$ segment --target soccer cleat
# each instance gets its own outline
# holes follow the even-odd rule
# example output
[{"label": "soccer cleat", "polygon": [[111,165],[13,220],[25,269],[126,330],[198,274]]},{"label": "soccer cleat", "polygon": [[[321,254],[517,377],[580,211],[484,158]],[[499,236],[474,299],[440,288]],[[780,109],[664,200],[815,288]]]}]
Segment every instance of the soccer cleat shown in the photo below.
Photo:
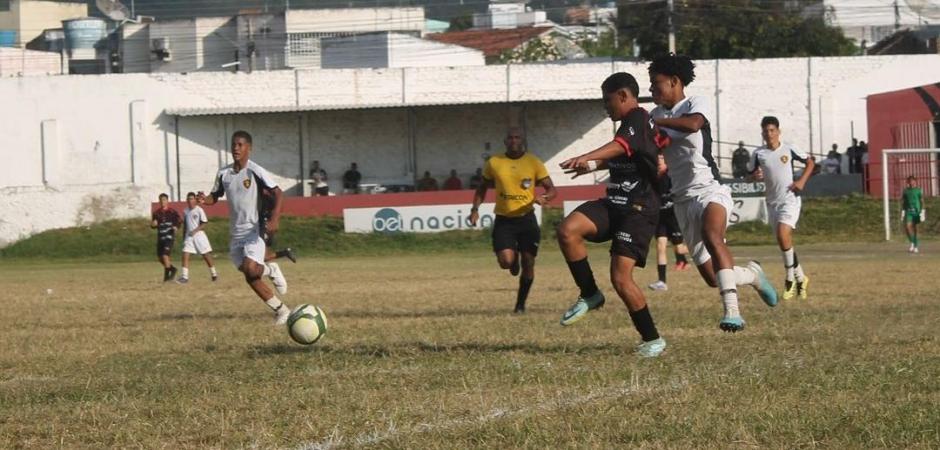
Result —
[{"label": "soccer cleat", "polygon": [[682,261],[678,262],[677,262],[674,268],[675,271],[683,271],[688,270],[689,266],[690,265],[686,262]]},{"label": "soccer cleat", "polygon": [[605,302],[605,298],[599,289],[595,294],[587,298],[583,298],[579,297],[575,304],[570,307],[564,314],[560,322],[561,326],[568,326],[580,320],[586,315],[588,311],[601,308]]},{"label": "soccer cleat", "polygon": [[289,308],[286,304],[282,304],[278,309],[274,311],[275,320],[274,325],[283,325],[287,323],[289,317],[291,312]]},{"label": "soccer cleat", "polygon": [[913,243],[911,244],[910,245],[908,251],[910,253],[914,253],[916,248]]},{"label": "soccer cleat", "polygon": [[292,249],[292,248],[289,247],[284,250],[284,256],[293,263],[296,263],[296,257]]},{"label": "soccer cleat", "polygon": [[783,295],[783,300],[789,300],[794,298],[797,294],[797,283],[786,279],[785,284],[785,289]]},{"label": "soccer cleat", "polygon": [[754,286],[762,300],[769,306],[773,307],[777,305],[778,301],[778,295],[776,290],[768,280],[759,262],[755,261],[750,261],[747,266],[755,273],[757,280],[757,284]]},{"label": "soccer cleat", "polygon": [[738,331],[742,331],[745,327],[745,323],[742,317],[739,316],[735,317],[730,317],[726,316],[719,322],[719,328],[724,331],[734,333]]},{"label": "soccer cleat", "polygon": [[660,280],[655,282],[648,285],[649,289],[656,291],[667,291],[668,289],[668,285],[664,282]]},{"label": "soccer cleat", "polygon": [[189,282],[188,278],[182,277],[181,277],[176,280],[176,282],[179,284],[186,284]]},{"label": "soccer cleat", "polygon": [[637,346],[635,350],[638,356],[650,358],[659,356],[666,348],[666,341],[661,337],[654,340],[642,343]]},{"label": "soccer cleat", "polygon": [[167,278],[166,282],[175,278],[178,271],[176,267],[171,265]]},{"label": "soccer cleat", "polygon": [[266,263],[270,270],[269,277],[275,287],[277,292],[282,295],[286,294],[287,290],[287,284],[286,279],[283,274],[277,263],[271,262],[270,263]]},{"label": "soccer cleat", "polygon": [[806,300],[808,296],[808,291],[809,277],[804,275],[802,281],[797,284],[797,291],[801,299]]},{"label": "soccer cleat", "polygon": [[514,309],[514,314],[524,314],[525,312],[525,305],[523,304],[519,304],[517,303]]},{"label": "soccer cleat", "polygon": [[218,280],[219,276],[217,275],[212,275],[211,277],[211,281],[214,282],[216,282]]},{"label": "soccer cleat", "polygon": [[915,253],[915,254],[919,253],[919,247],[917,246],[916,245],[913,249],[913,253]]}]

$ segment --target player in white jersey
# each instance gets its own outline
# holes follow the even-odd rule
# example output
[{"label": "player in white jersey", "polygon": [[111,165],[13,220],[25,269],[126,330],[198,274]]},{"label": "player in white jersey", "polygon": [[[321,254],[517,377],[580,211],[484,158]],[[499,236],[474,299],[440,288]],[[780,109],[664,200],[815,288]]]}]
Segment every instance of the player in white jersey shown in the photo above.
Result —
[{"label": "player in white jersey", "polygon": [[189,270],[190,254],[200,254],[209,268],[212,282],[217,281],[218,275],[211,256],[212,249],[204,228],[209,221],[204,211],[198,204],[196,194],[190,191],[187,195],[187,207],[184,211],[184,236],[181,275],[177,282],[181,284],[189,283]]},{"label": "player in white jersey", "polygon": [[[280,294],[286,293],[287,283],[276,263],[265,263],[266,246],[262,236],[262,232],[273,233],[278,230],[282,201],[282,193],[271,175],[262,167],[249,160],[252,147],[252,138],[246,131],[236,131],[232,137],[231,149],[234,163],[220,170],[217,176],[212,192],[207,197],[200,192],[199,201],[209,205],[216,203],[220,198],[227,195],[230,218],[230,256],[234,264],[244,275],[247,282],[258,296],[274,311],[276,324],[285,324],[290,313],[288,306],[279,299],[264,282],[262,277],[269,276]],[[261,230],[260,200],[262,188],[274,191],[275,204],[271,217],[264,224],[265,230]]]},{"label": "player in white jersey", "polygon": [[733,256],[725,241],[725,233],[732,204],[730,189],[720,184],[718,170],[711,153],[712,140],[710,126],[712,115],[707,98],[696,96],[687,97],[683,89],[695,79],[693,62],[686,56],[668,55],[656,59],[649,65],[650,89],[654,103],[659,105],[650,113],[656,124],[667,133],[670,143],[663,151],[672,185],[675,212],[683,235],[701,275],[709,286],[719,288],[725,312],[718,326],[724,331],[735,332],[744,329],[745,323],[739,311],[737,285],[753,285],[766,305],[773,306],[777,305],[777,293],[756,261],[751,261],[747,267],[734,266]]},{"label": "player in white jersey", "polygon": [[[798,222],[801,209],[801,200],[800,195],[812,173],[815,166],[814,158],[791,145],[780,141],[780,131],[778,118],[766,115],[761,121],[762,135],[765,144],[754,152],[747,168],[758,179],[762,179],[766,186],[766,199],[770,225],[774,229],[776,238],[783,257],[786,273],[784,299],[791,299],[797,295],[806,299],[809,279],[803,272],[793,246],[792,233]],[[796,180],[793,166],[796,161],[806,164],[802,175]]]}]

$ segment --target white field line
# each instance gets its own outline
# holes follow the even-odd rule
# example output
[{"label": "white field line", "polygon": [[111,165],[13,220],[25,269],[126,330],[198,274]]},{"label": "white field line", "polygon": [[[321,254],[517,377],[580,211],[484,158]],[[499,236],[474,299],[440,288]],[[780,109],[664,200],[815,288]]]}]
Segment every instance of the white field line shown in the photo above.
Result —
[{"label": "white field line", "polygon": [[597,400],[611,400],[635,394],[662,391],[676,391],[689,385],[685,380],[658,386],[640,386],[638,378],[634,378],[631,386],[610,387],[591,391],[585,394],[573,397],[557,396],[551,399],[514,409],[508,408],[495,408],[478,416],[448,419],[435,422],[421,423],[410,426],[400,427],[393,423],[389,423],[385,430],[363,433],[349,438],[335,433],[319,441],[301,444],[295,448],[299,450],[330,450],[347,446],[368,446],[401,436],[446,431],[467,427],[479,427],[498,420],[527,416],[533,414],[554,412],[582,405]]}]

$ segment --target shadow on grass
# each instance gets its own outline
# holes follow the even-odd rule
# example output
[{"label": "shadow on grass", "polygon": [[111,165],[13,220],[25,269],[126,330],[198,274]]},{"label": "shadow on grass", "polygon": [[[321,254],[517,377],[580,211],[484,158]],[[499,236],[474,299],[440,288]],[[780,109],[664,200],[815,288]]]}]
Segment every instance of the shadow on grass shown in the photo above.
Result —
[{"label": "shadow on grass", "polygon": [[176,313],[166,313],[153,317],[139,319],[143,321],[171,321],[194,320],[228,320],[237,319],[256,320],[269,317],[259,313],[243,313],[239,314],[229,313],[218,313],[198,314],[187,312],[180,312]]},{"label": "shadow on grass", "polygon": [[587,345],[558,345],[527,342],[513,343],[492,343],[470,342],[447,344],[432,344],[424,342],[414,343],[380,344],[341,346],[327,344],[307,346],[284,344],[263,345],[254,347],[246,353],[249,358],[255,358],[290,354],[315,352],[325,355],[338,355],[362,357],[386,357],[444,354],[486,354],[512,352],[543,355],[548,354],[615,354],[629,352],[621,343],[599,343]]}]

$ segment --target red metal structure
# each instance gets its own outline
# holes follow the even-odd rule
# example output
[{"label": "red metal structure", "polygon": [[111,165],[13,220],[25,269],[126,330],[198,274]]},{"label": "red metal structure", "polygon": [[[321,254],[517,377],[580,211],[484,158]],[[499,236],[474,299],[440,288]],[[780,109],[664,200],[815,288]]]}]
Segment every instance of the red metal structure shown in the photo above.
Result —
[{"label": "red metal structure", "polygon": [[[867,101],[869,164],[865,173],[865,184],[867,192],[880,198],[882,194],[882,151],[886,149],[923,148],[940,148],[940,81],[938,83],[868,96]],[[939,195],[937,156],[930,154],[914,155],[892,156],[893,160],[889,163],[889,192],[891,197],[897,197],[904,185],[904,180],[909,175],[917,176],[926,195],[934,196]]]}]

